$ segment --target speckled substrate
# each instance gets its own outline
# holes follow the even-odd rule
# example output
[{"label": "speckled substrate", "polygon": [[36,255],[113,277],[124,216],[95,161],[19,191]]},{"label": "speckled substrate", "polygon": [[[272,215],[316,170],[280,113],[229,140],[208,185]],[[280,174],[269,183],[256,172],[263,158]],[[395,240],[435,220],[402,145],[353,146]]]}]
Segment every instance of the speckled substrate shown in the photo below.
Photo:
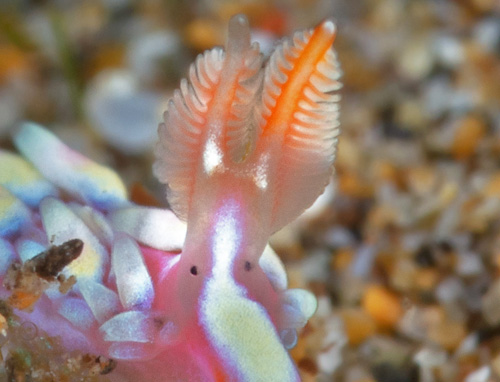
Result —
[{"label": "speckled substrate", "polygon": [[307,327],[293,352],[306,381],[367,382],[439,381],[476,382],[498,381],[500,377],[500,92],[500,9],[496,2],[420,2],[374,1],[359,7],[349,21],[340,21],[337,48],[343,67],[342,133],[336,165],[335,194],[326,210],[305,222],[296,241],[292,246],[278,238],[277,252],[286,257],[293,282],[311,287],[321,299],[319,311]]}]

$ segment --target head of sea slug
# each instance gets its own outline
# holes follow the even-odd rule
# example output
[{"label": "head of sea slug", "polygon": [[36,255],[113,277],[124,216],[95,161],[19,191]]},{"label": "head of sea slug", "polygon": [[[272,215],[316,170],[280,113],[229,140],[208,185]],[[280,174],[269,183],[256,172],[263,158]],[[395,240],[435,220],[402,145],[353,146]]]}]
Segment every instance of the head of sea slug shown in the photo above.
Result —
[{"label": "head of sea slug", "polygon": [[154,171],[159,180],[167,184],[167,198],[175,214],[187,223],[186,240],[181,255],[163,289],[175,289],[180,299],[176,301],[165,299],[167,305],[176,306],[177,317],[200,342],[200,349],[208,349],[215,355],[211,362],[227,378],[240,381],[263,380],[289,381],[298,380],[297,372],[285,349],[294,345],[296,338],[296,329],[304,325],[315,310],[316,302],[310,293],[300,290],[286,290],[286,279],[277,259],[266,247],[269,236],[303,212],[323,190],[331,176],[338,131],[338,107],[339,69],[332,45],[335,37],[335,26],[331,20],[325,21],[313,29],[294,33],[293,38],[284,40],[265,63],[257,43],[251,43],[249,26],[245,17],[237,15],[230,20],[226,49],[216,48],[200,55],[170,101],[159,131]]},{"label": "head of sea slug", "polygon": [[[227,48],[216,48],[199,56],[170,102],[159,135],[154,172],[167,186],[167,198],[174,211],[135,205],[128,198],[125,186],[116,173],[72,150],[43,127],[29,122],[23,125],[13,138],[20,155],[0,149],[0,279],[5,282],[13,268],[41,278],[32,264],[42,257],[52,263],[63,252],[68,263],[58,276],[77,279],[68,292],[60,286],[61,277],[46,278],[36,283],[9,284],[0,291],[22,321],[33,322],[46,336],[58,336],[66,350],[114,358],[117,367],[106,377],[113,381],[297,381],[300,377],[286,349],[295,346],[298,331],[316,310],[316,299],[307,291],[287,288],[285,268],[267,243],[269,235],[300,214],[320,193],[330,177],[338,129],[337,112],[338,67],[332,47],[335,31],[332,21],[325,21],[316,28],[297,33],[278,47],[265,66],[257,44],[251,44],[246,18],[237,15],[230,20]],[[68,250],[76,238],[83,243],[76,254]]]}]

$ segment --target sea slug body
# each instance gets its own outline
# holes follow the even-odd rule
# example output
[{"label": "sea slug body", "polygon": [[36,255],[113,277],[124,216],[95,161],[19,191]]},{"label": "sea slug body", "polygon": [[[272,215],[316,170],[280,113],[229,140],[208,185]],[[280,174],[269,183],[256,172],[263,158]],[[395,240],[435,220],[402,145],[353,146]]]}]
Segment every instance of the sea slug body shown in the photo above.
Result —
[{"label": "sea slug body", "polygon": [[39,254],[59,253],[61,248],[77,248],[60,275],[74,282],[66,294],[50,279],[37,297],[17,306],[10,287],[0,291],[23,320],[30,321],[50,336],[59,336],[68,351],[78,350],[114,359],[117,366],[105,377],[112,381],[300,381],[299,374],[287,350],[295,345],[298,331],[316,310],[316,298],[305,290],[287,289],[286,273],[280,259],[267,244],[270,235],[301,214],[323,190],[331,175],[338,132],[339,67],[332,47],[336,28],[330,20],[283,41],[266,62],[256,43],[251,43],[247,19],[239,14],[230,20],[226,49],[216,48],[199,55],[170,101],[159,132],[154,173],[167,187],[167,198],[172,210],[140,206],[129,201],[123,181],[112,171],[75,152],[38,124],[24,123],[13,140],[21,156],[0,149],[0,276],[5,283],[14,262],[28,263]]}]

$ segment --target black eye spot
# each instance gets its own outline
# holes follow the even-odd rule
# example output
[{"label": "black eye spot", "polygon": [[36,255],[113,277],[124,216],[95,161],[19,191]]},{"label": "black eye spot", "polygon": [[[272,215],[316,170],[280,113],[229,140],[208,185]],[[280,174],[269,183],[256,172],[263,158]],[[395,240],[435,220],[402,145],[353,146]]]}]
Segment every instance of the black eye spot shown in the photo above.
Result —
[{"label": "black eye spot", "polygon": [[198,270],[196,266],[192,266],[190,269],[190,273],[193,275],[197,275],[198,274]]},{"label": "black eye spot", "polygon": [[252,266],[250,262],[246,261],[244,265],[244,269],[247,271],[250,271],[252,268]]}]

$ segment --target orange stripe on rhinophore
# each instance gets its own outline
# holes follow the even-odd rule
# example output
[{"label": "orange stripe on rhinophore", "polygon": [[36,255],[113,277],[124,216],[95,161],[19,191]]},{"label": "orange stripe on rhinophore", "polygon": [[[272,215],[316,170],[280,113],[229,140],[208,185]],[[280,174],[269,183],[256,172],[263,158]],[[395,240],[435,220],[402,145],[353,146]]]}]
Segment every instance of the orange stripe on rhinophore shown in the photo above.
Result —
[{"label": "orange stripe on rhinophore", "polygon": [[333,33],[326,27],[327,21],[317,26],[302,53],[296,60],[293,67],[288,73],[288,80],[282,85],[281,94],[278,96],[276,104],[271,114],[267,119],[267,122],[263,132],[263,135],[283,133],[282,129],[286,128],[289,124],[303,91],[304,87],[307,83],[311,75],[316,71],[316,67],[319,62],[324,59],[326,53],[333,43],[335,38],[335,29]]}]

